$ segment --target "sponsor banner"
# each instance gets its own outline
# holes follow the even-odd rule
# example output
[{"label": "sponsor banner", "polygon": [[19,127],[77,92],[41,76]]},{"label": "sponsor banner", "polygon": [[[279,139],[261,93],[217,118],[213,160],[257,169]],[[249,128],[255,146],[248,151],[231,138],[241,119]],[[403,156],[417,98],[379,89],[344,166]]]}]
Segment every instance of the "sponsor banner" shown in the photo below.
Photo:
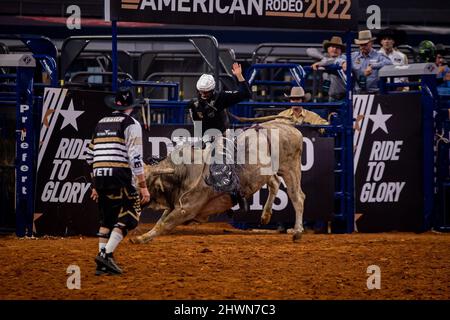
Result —
[{"label": "sponsor banner", "polygon": [[357,28],[358,1],[354,0],[111,0],[111,13],[110,18],[122,21],[135,21],[144,22],[189,25],[233,26],[264,28],[318,29],[323,30],[348,30]]},{"label": "sponsor banner", "polygon": [[[32,95],[28,93],[32,90],[32,81],[34,69],[30,68],[24,68],[18,75],[17,82],[21,84],[18,94],[19,100],[16,106],[16,157],[15,161],[16,167],[15,173],[16,183],[16,200],[15,204],[16,218],[16,234],[20,237],[32,235],[33,200],[34,192],[34,175],[35,169],[34,156],[35,152],[34,143],[35,139],[34,120],[34,108]],[[25,65],[33,61],[27,55],[22,58]]]},{"label": "sponsor banner", "polygon": [[36,195],[36,211],[35,224],[37,233],[65,235],[86,234],[95,234],[98,230],[98,211],[96,203],[90,200],[91,186],[87,165],[85,159],[87,148],[91,140],[92,134],[98,120],[112,111],[104,105],[105,92],[71,90],[58,88],[46,88],[44,96],[38,159]]},{"label": "sponsor banner", "polygon": [[353,99],[355,124],[354,144],[355,148],[354,160],[355,177],[356,225],[359,231],[366,232],[372,232],[396,230],[403,231],[417,231],[422,227],[423,221],[423,167],[421,119],[422,115],[420,94],[403,94],[401,95],[355,95]]}]

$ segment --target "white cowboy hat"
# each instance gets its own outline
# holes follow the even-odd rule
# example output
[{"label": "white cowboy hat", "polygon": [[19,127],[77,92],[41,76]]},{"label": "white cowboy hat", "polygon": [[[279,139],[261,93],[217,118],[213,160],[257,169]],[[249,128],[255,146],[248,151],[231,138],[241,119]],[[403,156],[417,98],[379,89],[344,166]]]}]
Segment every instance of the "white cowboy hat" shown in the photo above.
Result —
[{"label": "white cowboy hat", "polygon": [[290,95],[284,94],[286,98],[304,98],[305,96],[305,92],[303,88],[298,86],[299,87],[292,87],[291,90]]},{"label": "white cowboy hat", "polygon": [[305,102],[311,100],[311,94],[309,93],[305,93],[304,89],[302,87],[298,86],[294,87],[292,87],[291,90],[290,95],[284,94],[285,98],[289,99],[296,98],[303,98],[303,99]]}]

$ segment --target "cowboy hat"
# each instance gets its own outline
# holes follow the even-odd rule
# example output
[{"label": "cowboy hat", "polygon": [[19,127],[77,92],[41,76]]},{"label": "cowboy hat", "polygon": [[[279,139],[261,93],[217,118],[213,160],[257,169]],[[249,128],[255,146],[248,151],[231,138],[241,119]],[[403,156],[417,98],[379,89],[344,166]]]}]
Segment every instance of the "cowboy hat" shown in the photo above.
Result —
[{"label": "cowboy hat", "polygon": [[293,98],[304,98],[305,96],[305,92],[303,88],[298,86],[296,87],[292,87],[290,93],[290,95],[284,94],[286,98],[290,99]]},{"label": "cowboy hat", "polygon": [[382,40],[386,38],[390,38],[394,40],[395,44],[395,46],[398,46],[402,44],[406,41],[406,32],[402,30],[398,30],[393,28],[388,28],[381,30],[377,36],[377,41],[380,45]]},{"label": "cowboy hat", "polygon": [[292,87],[291,90],[290,95],[284,94],[285,98],[288,99],[299,98],[303,98],[304,101],[309,101],[311,98],[311,94],[309,93],[305,93],[305,92],[303,88],[299,86],[295,86],[297,87]]},{"label": "cowboy hat", "polygon": [[110,108],[114,109],[115,110],[121,110],[121,111],[141,106],[141,104],[137,102],[134,98],[133,91],[129,88],[119,88],[116,94],[114,95],[110,95],[106,96],[104,100],[106,105]]},{"label": "cowboy hat", "polygon": [[363,30],[358,33],[358,39],[356,39],[354,40],[355,44],[359,45],[366,44],[376,39],[376,37],[372,37],[372,34],[370,30]]},{"label": "cowboy hat", "polygon": [[337,36],[333,36],[330,40],[325,40],[323,43],[323,47],[326,51],[327,50],[329,46],[335,46],[340,48],[344,51],[346,46],[345,46],[342,41],[342,38]]}]

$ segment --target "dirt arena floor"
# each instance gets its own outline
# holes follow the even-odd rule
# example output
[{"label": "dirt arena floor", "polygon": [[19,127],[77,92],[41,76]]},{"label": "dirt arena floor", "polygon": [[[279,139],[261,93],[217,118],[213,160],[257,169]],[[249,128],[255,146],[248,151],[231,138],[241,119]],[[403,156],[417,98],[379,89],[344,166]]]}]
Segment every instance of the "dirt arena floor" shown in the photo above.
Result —
[{"label": "dirt arena floor", "polygon": [[[35,240],[24,240],[9,236],[0,236],[0,299],[227,299],[450,299],[450,234],[427,233],[423,234],[397,233],[340,235],[305,234],[300,243],[292,243],[290,235],[237,230],[226,224],[217,223],[178,227],[173,234],[160,237],[145,245],[134,245],[127,241],[121,244],[114,257],[126,272],[120,276],[94,276],[95,263],[93,259],[98,249],[97,239],[81,237],[59,238],[48,237]],[[69,290],[66,286],[67,276],[66,269],[71,264],[79,265],[81,272],[81,290]],[[371,265],[378,265],[381,271],[381,290],[368,290],[366,285],[368,277],[367,267]]]}]

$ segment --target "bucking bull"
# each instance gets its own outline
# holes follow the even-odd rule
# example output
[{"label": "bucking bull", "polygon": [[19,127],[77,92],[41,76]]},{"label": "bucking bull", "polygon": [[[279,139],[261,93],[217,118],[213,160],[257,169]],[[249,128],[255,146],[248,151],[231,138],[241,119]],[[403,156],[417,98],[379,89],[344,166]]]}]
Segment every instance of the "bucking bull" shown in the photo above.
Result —
[{"label": "bucking bull", "polygon": [[[261,151],[256,143],[248,143],[249,139],[254,139],[258,133],[260,140],[262,134],[271,148],[266,148],[265,154],[271,163],[262,163],[261,159],[252,164],[247,162],[242,164],[239,176],[240,190],[247,199],[267,184],[269,191],[269,195],[262,212],[261,219],[261,224],[268,224],[272,214],[272,206],[280,185],[280,176],[284,179],[289,197],[293,205],[296,214],[293,237],[293,241],[300,240],[303,229],[303,215],[305,195],[301,188],[301,159],[303,143],[303,137],[300,131],[287,121],[277,119],[260,124],[244,131],[237,136],[237,144],[243,143],[247,155],[256,154]],[[183,164],[175,164],[173,158],[169,156],[157,164],[153,165],[146,165],[145,172],[152,199],[148,205],[153,210],[164,210],[163,214],[152,229],[146,233],[131,239],[132,243],[145,243],[160,235],[168,233],[179,225],[192,220],[202,222],[207,221],[209,215],[225,212],[233,206],[230,194],[215,191],[206,181],[209,164],[205,163]],[[184,145],[176,152],[194,152],[209,153],[208,149],[195,149],[190,145]],[[267,168],[269,165],[273,169],[272,174],[261,174],[263,168]],[[273,146],[278,146],[279,150],[273,151]]]}]

